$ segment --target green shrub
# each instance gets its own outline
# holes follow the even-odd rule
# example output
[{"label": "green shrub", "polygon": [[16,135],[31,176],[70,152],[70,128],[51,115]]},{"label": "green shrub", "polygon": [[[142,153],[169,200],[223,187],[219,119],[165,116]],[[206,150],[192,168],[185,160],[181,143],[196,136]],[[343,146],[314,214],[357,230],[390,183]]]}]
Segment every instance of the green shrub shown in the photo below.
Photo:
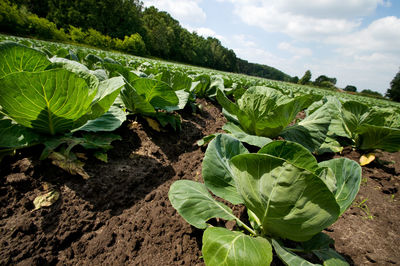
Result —
[{"label": "green shrub", "polygon": [[78,27],[73,27],[75,26],[70,25],[69,32],[69,37],[72,41],[76,42],[81,43],[85,42],[85,38],[87,37],[87,33],[82,31],[82,29]]},{"label": "green shrub", "polygon": [[121,39],[115,38],[111,41],[113,41],[113,48],[117,50],[121,50],[122,52],[123,48],[123,41]]},{"label": "green shrub", "polygon": [[68,38],[67,34],[65,33],[63,29],[58,29],[56,25],[52,22],[51,22],[44,18],[40,18],[36,15],[35,14],[31,14],[26,18],[28,18],[29,28],[29,34],[30,34],[41,37],[41,38],[59,40],[67,40]]},{"label": "green shrub", "polygon": [[105,36],[98,31],[91,28],[87,31],[87,36],[83,42],[87,44],[93,46],[105,48],[111,48],[112,46],[112,41],[111,37],[107,36]]},{"label": "green shrub", "polygon": [[17,5],[13,4],[12,4],[7,0],[3,0],[5,1],[0,1],[0,27],[2,31],[19,34],[23,34],[27,33],[26,24],[27,26],[27,18],[21,14],[20,10],[18,9]]},{"label": "green shrub", "polygon": [[144,55],[146,51],[145,43],[143,41],[142,37],[137,33],[135,33],[128,37],[129,36],[125,36],[125,38],[122,45],[123,45],[123,50],[128,51],[126,52],[132,53],[136,55]]}]

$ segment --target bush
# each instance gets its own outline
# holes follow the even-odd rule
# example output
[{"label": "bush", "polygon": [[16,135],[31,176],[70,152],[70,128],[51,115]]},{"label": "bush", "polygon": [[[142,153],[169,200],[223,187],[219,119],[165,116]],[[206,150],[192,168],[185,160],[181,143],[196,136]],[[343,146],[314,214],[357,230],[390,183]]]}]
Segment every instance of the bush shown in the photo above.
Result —
[{"label": "bush", "polygon": [[351,85],[347,85],[344,89],[344,91],[352,92],[356,92],[357,90],[357,88],[355,86]]},{"label": "bush", "polygon": [[17,34],[26,34],[27,32],[27,24],[28,24],[26,16],[23,16],[18,8],[16,4],[12,4],[7,0],[2,0],[4,1],[0,1],[0,25],[1,31]]},{"label": "bush", "polygon": [[384,99],[383,95],[381,93],[367,89],[360,91],[360,95],[361,95],[374,98],[383,99]]},{"label": "bush", "polygon": [[104,48],[111,48],[112,46],[112,41],[111,37],[102,35],[100,32],[91,28],[90,28],[87,33],[87,36],[83,42],[89,45]]},{"label": "bush", "polygon": [[144,55],[146,51],[145,43],[143,41],[142,37],[137,33],[135,33],[128,37],[129,36],[125,36],[122,46],[123,50],[136,55]]},{"label": "bush", "polygon": [[29,30],[29,34],[32,34],[39,37],[47,39],[60,40],[67,40],[68,38],[67,34],[65,33],[63,29],[57,29],[57,26],[52,22],[51,22],[44,18],[40,18],[36,15],[34,14],[30,14],[32,15],[28,15]]},{"label": "bush", "polygon": [[113,44],[113,47],[114,49],[122,51],[123,49],[123,42],[122,40],[117,38],[113,38],[112,40]]},{"label": "bush", "polygon": [[84,43],[87,36],[87,33],[83,32],[81,28],[73,27],[75,26],[70,25],[69,32],[69,37],[72,41],[80,43]]}]

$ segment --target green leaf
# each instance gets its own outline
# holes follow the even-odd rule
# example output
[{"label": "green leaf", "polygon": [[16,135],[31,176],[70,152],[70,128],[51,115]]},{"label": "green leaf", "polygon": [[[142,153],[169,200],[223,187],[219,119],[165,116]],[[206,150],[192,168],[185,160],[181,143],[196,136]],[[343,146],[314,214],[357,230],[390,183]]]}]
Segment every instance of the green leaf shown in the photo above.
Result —
[{"label": "green leaf", "polygon": [[127,109],[133,112],[134,113],[138,113],[146,115],[156,114],[156,111],[152,105],[148,102],[144,96],[139,95],[137,91],[130,84],[126,84],[124,88],[121,91],[120,95],[123,102]]},{"label": "green leaf", "polygon": [[202,251],[204,260],[206,265],[246,266],[250,266],[257,265],[257,266],[268,265],[272,262],[272,249],[271,245],[267,239],[260,237],[252,237],[236,231],[231,231],[225,228],[211,227],[205,230],[203,237],[203,244]]},{"label": "green leaf", "polygon": [[236,138],[243,142],[247,143],[254,146],[261,147],[262,147],[271,142],[272,140],[268,138],[260,136],[252,135],[248,134],[241,129],[240,127],[233,123],[228,122],[223,126],[223,130],[230,133],[231,134]]},{"label": "green leaf", "polygon": [[335,193],[335,197],[337,202],[340,207],[340,215],[343,214],[352,203],[356,196],[359,190],[361,182],[361,168],[355,161],[345,158],[339,158],[321,162],[320,161],[319,166],[324,167],[329,167],[333,172],[335,176],[336,180],[336,185],[337,189]]},{"label": "green leaf", "polygon": [[225,205],[215,200],[208,191],[205,185],[197,182],[186,180],[178,180],[171,185],[168,195],[172,205],[185,220],[190,224],[198,228],[203,229],[207,227],[206,221],[212,218],[221,218],[227,220],[236,220],[237,218],[233,215],[232,210]]},{"label": "green leaf", "polygon": [[283,94],[279,91],[269,87],[255,86],[248,89],[237,102],[237,105],[229,101],[221,91],[217,92],[217,100],[229,114],[229,116],[235,120],[235,115],[242,129],[248,134],[266,137],[270,138],[278,136],[285,127],[294,119],[298,112],[312,104],[312,102],[321,98],[321,96],[311,95],[305,95],[292,98]]},{"label": "green leaf", "polygon": [[315,172],[318,168],[318,163],[314,156],[306,149],[301,145],[293,142],[285,141],[274,141],[261,148],[258,152],[259,153],[267,154],[283,159],[297,167],[307,170],[311,172]]},{"label": "green leaf", "polygon": [[[222,110],[222,114],[224,115],[228,122],[230,122],[236,125],[240,126],[240,123],[236,115],[234,115],[230,113],[224,108]],[[244,132],[242,129],[240,130]]]},{"label": "green leaf", "polygon": [[207,89],[204,96],[210,98],[215,97],[218,90],[224,91],[225,89],[224,85],[224,81],[221,75],[215,75],[210,77],[210,85]]},{"label": "green leaf", "polygon": [[178,105],[179,101],[178,97],[176,95],[174,90],[167,84],[161,81],[154,80],[146,78],[141,78],[134,80],[131,84],[135,89],[139,95],[143,96],[149,103],[156,108],[162,109],[169,106],[173,106]]},{"label": "green leaf", "polygon": [[84,124],[87,121],[81,121],[80,118],[87,113],[93,98],[95,94],[89,94],[89,88],[85,81],[73,73],[63,69],[55,69],[36,73],[22,72],[10,74],[0,79],[0,104],[2,111],[19,124],[41,132],[53,135],[59,133],[67,132]]},{"label": "green leaf", "polygon": [[178,96],[179,101],[178,105],[174,106],[169,106],[164,108],[165,110],[170,112],[173,111],[180,110],[184,109],[189,99],[190,95],[190,93],[183,90],[178,90],[180,91],[175,91],[177,98]]},{"label": "green leaf", "polygon": [[181,129],[181,118],[179,114],[166,113],[162,112],[157,112],[156,115],[157,120],[159,121],[162,127],[164,127],[168,125],[168,124],[176,131]]},{"label": "green leaf", "polygon": [[264,233],[271,235],[290,239],[296,241],[306,241],[334,222],[338,218],[340,209],[333,195],[327,187],[324,182],[311,172],[297,167],[289,163],[282,159],[265,154],[242,154],[234,157],[230,160],[234,175],[235,183],[245,203],[246,207],[256,214],[263,226]]},{"label": "green leaf", "polygon": [[197,76],[192,83],[190,90],[191,91],[195,93],[198,97],[203,97],[203,98],[207,96],[207,92],[209,88],[211,81],[210,76],[206,74],[202,74],[204,75]]},{"label": "green leaf", "polygon": [[139,76],[133,73],[129,67],[126,67],[119,64],[116,64],[104,63],[104,67],[109,71],[111,77],[116,77],[120,75],[121,75],[129,82],[133,82],[134,80],[139,78]]},{"label": "green leaf", "polygon": [[122,124],[126,119],[126,113],[120,108],[116,106],[111,106],[109,110],[106,113],[99,117],[93,120],[90,120],[85,124],[81,127],[74,130],[75,131],[81,131],[79,130],[92,132],[105,131],[113,131],[121,126]]},{"label": "green leaf", "polygon": [[347,128],[349,134],[350,133],[351,134],[356,132],[358,128],[362,123],[364,119],[368,116],[369,109],[366,105],[359,102],[353,101],[347,101],[349,102],[345,102],[342,106],[342,114],[343,120]]},{"label": "green leaf", "polygon": [[114,147],[111,144],[112,142],[117,140],[121,140],[121,136],[112,133],[106,132],[99,132],[93,133],[87,132],[89,133],[84,133],[82,136],[82,142],[79,144],[86,149],[100,149],[106,151]]},{"label": "green leaf", "polygon": [[[343,151],[343,146],[335,139],[334,138],[327,135],[327,136],[324,143],[323,143],[315,153],[319,155],[326,153],[339,153]],[[328,133],[329,135],[329,132]]]},{"label": "green leaf", "polygon": [[378,126],[383,126],[385,122],[385,115],[379,113],[371,109],[366,105],[359,102],[353,101],[348,101],[343,104],[342,111],[342,117],[347,133],[352,137],[350,138],[355,139],[360,127],[367,124]]},{"label": "green leaf", "polygon": [[306,147],[309,151],[314,152],[318,150],[325,141],[326,139],[331,120],[329,113],[326,109],[319,109],[294,126],[288,127],[280,134],[286,140],[294,141]]},{"label": "green leaf", "polygon": [[108,79],[101,82],[98,87],[97,93],[95,97],[92,102],[91,112],[88,119],[94,119],[102,115],[108,111],[115,100],[120,93],[121,90],[125,83],[122,77],[113,77],[115,78]]},{"label": "green leaf", "polygon": [[105,80],[109,78],[105,70],[103,69],[97,69],[89,72],[94,75],[100,82]]},{"label": "green leaf", "polygon": [[230,113],[232,115],[237,116],[237,115],[240,111],[239,107],[234,103],[229,100],[221,90],[217,90],[217,94],[216,98],[219,104],[224,108],[226,112]]},{"label": "green leaf", "polygon": [[359,149],[364,150],[381,149],[390,152],[395,152],[400,151],[400,129],[381,126],[369,125],[361,125],[358,130],[359,133],[358,146]]},{"label": "green leaf", "polygon": [[327,235],[327,234],[321,232],[317,234],[314,237],[309,240],[305,242],[302,242],[301,245],[304,249],[307,252],[311,252],[317,250],[327,249],[332,245],[334,244],[334,240]]},{"label": "green leaf", "polygon": [[286,97],[277,90],[267,87],[256,86],[248,89],[237,102],[241,112],[237,112],[237,116],[240,124],[244,131],[250,134],[267,137],[275,137],[289,124],[285,122],[291,114],[289,112],[283,113],[282,112],[276,113],[274,109],[281,108],[287,104],[294,105],[295,101],[292,99]]},{"label": "green leaf", "polygon": [[306,252],[311,252],[315,254],[318,258],[324,262],[324,265],[332,265],[330,266],[339,265],[349,265],[345,259],[339,254],[334,250],[329,247],[334,244],[334,240],[327,235],[323,233],[319,233],[312,238],[308,241],[302,243],[302,247],[304,248]]},{"label": "green leaf", "polygon": [[17,149],[25,147],[33,144],[40,143],[41,139],[40,135],[31,130],[30,129],[15,123],[12,120],[3,118],[4,119],[0,119],[0,147],[5,148],[13,148]]},{"label": "green leaf", "polygon": [[341,114],[342,106],[341,102],[336,98],[332,96],[328,96],[327,101],[323,107],[324,108],[325,108],[324,112],[329,112],[329,113],[331,117],[331,123],[329,127],[328,134],[328,135],[345,137],[349,138],[349,136],[345,129],[345,128]]},{"label": "green leaf", "polygon": [[317,169],[315,173],[325,184],[332,193],[335,194],[337,190],[336,182],[336,178],[334,172],[328,167],[322,167],[318,169]]},{"label": "green leaf", "polygon": [[29,72],[40,71],[44,70],[51,62],[47,58],[46,54],[37,50],[21,45],[17,43],[7,41],[0,43],[0,78],[4,76],[12,73],[25,71]]},{"label": "green leaf", "polygon": [[287,249],[277,241],[274,239],[272,239],[272,244],[274,248],[274,250],[278,256],[286,265],[293,266],[308,266],[321,265],[319,264],[315,264],[311,263],[292,252]]},{"label": "green leaf", "polygon": [[100,62],[98,63],[103,63],[103,59],[96,55],[92,54],[87,54],[87,55],[84,60],[91,66],[94,64]]},{"label": "green leaf", "polygon": [[283,97],[279,98],[277,103],[278,105],[271,115],[271,116],[267,118],[268,123],[277,124],[284,128],[292,122],[295,118],[298,113],[309,106],[315,101],[319,100],[322,97],[320,96],[310,94],[308,95],[304,95],[296,97],[292,99],[284,99]]},{"label": "green leaf", "polygon": [[222,198],[234,204],[238,204],[243,203],[241,196],[237,191],[235,183],[232,176],[233,173],[229,164],[229,160],[236,155],[246,153],[248,153],[247,149],[242,145],[240,141],[222,133],[216,137],[208,146],[203,160],[202,169],[202,174],[206,187],[214,193],[217,196]]},{"label": "green leaf", "polygon": [[69,154],[71,149],[76,146],[79,145],[86,149],[92,149],[106,151],[114,147],[110,144],[116,140],[121,140],[121,136],[107,132],[97,132],[95,133],[87,132],[82,134],[82,137],[76,137],[71,134],[67,134],[62,136],[58,136],[52,137],[43,142],[45,147],[40,157],[41,160],[45,159],[60,146],[63,145],[67,147],[61,147],[65,149],[62,155],[67,158],[71,157],[71,162],[77,158],[73,158]]},{"label": "green leaf", "polygon": [[326,266],[346,266],[350,265],[343,257],[334,250],[330,248],[326,250],[313,251],[313,252],[319,259],[323,261],[323,265]]},{"label": "green leaf", "polygon": [[221,134],[222,133],[214,133],[216,134],[211,134],[202,138],[203,139],[198,140],[197,143],[198,146],[202,146],[206,145],[210,142],[217,136]]},{"label": "green leaf", "polygon": [[400,120],[398,115],[392,108],[384,108],[380,109],[374,108],[370,108],[366,105],[354,101],[350,101],[343,104],[342,114],[342,118],[348,132],[357,147],[362,150],[382,149],[391,152],[395,152],[400,150],[400,128],[395,128]]},{"label": "green leaf", "polygon": [[98,151],[97,151],[93,153],[95,154],[94,155],[97,159],[106,163],[108,162],[108,157],[107,153]]},{"label": "green leaf", "polygon": [[88,69],[85,65],[81,64],[78,62],[62,58],[60,58],[54,57],[50,59],[52,63],[52,64],[47,67],[48,71],[50,69],[55,69],[62,68],[74,73],[78,75],[78,76],[86,81],[89,87],[93,90],[97,88],[99,84],[99,80],[96,76],[92,74],[92,71]]},{"label": "green leaf", "polygon": [[179,71],[177,71],[173,72],[169,70],[165,70],[164,72],[163,70],[161,77],[161,81],[162,81],[166,83],[175,91],[183,90],[185,91],[189,91],[191,87],[192,81],[190,77],[184,73]]}]

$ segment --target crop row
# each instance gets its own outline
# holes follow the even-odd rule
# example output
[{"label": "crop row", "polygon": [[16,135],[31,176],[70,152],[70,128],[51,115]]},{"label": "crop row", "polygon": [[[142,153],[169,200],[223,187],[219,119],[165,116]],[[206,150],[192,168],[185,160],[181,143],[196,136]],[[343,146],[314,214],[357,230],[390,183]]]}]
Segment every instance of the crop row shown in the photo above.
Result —
[{"label": "crop row", "polygon": [[[338,153],[348,144],[367,154],[377,149],[395,152],[400,150],[400,118],[398,106],[382,101],[379,107],[358,98],[338,98],[310,88],[243,76],[147,60],[115,54],[95,54],[84,48],[77,49],[32,41],[23,41],[30,47],[14,42],[0,42],[0,157],[13,154],[15,150],[36,145],[44,145],[40,159],[49,158],[56,165],[71,173],[89,178],[74,147],[79,146],[94,150],[94,157],[107,162],[107,150],[112,149],[111,142],[121,138],[114,131],[132,114],[143,116],[155,130],[160,130],[160,126],[179,130],[181,122],[179,112],[184,109],[194,112],[199,108],[195,98],[208,98],[219,103],[228,122],[223,127],[225,132],[204,137],[198,144],[208,145],[202,165],[204,184],[186,180],[177,181],[171,186],[169,197],[173,206],[186,221],[197,228],[205,229],[202,249],[205,263],[209,265],[269,265],[272,260],[272,249],[288,265],[312,265],[297,253],[313,253],[327,265],[347,264],[330,246],[334,241],[321,231],[336,221],[352,203],[359,189],[361,181],[361,166],[354,161],[342,158],[318,163],[313,154]],[[228,206],[216,200],[209,192],[233,204],[243,204],[247,207],[248,221],[241,221]],[[223,228],[210,226],[207,221],[212,218],[234,220],[239,230],[233,231]],[[299,113],[306,117],[299,120]]]}]

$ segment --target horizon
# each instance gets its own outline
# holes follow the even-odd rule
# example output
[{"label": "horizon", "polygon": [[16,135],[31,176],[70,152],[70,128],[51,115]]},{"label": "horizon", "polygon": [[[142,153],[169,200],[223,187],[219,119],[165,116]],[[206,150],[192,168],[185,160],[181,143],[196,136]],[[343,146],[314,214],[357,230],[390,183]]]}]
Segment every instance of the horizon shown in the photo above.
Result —
[{"label": "horizon", "polygon": [[219,39],[224,46],[234,51],[237,57],[255,63],[267,65],[278,69],[292,76],[302,77],[307,70],[311,71],[313,80],[322,75],[337,78],[337,87],[344,88],[347,84],[356,86],[358,92],[368,89],[376,91],[384,95],[400,66],[400,5],[399,1],[367,0],[338,1],[330,0],[325,1],[285,0],[270,0],[266,1],[252,0],[237,1],[233,0],[180,0],[174,1],[170,0],[154,1],[156,0],[142,1],[145,7],[154,6],[161,11],[166,11],[184,27],[191,32],[195,31],[200,35],[206,37],[210,36]]}]

